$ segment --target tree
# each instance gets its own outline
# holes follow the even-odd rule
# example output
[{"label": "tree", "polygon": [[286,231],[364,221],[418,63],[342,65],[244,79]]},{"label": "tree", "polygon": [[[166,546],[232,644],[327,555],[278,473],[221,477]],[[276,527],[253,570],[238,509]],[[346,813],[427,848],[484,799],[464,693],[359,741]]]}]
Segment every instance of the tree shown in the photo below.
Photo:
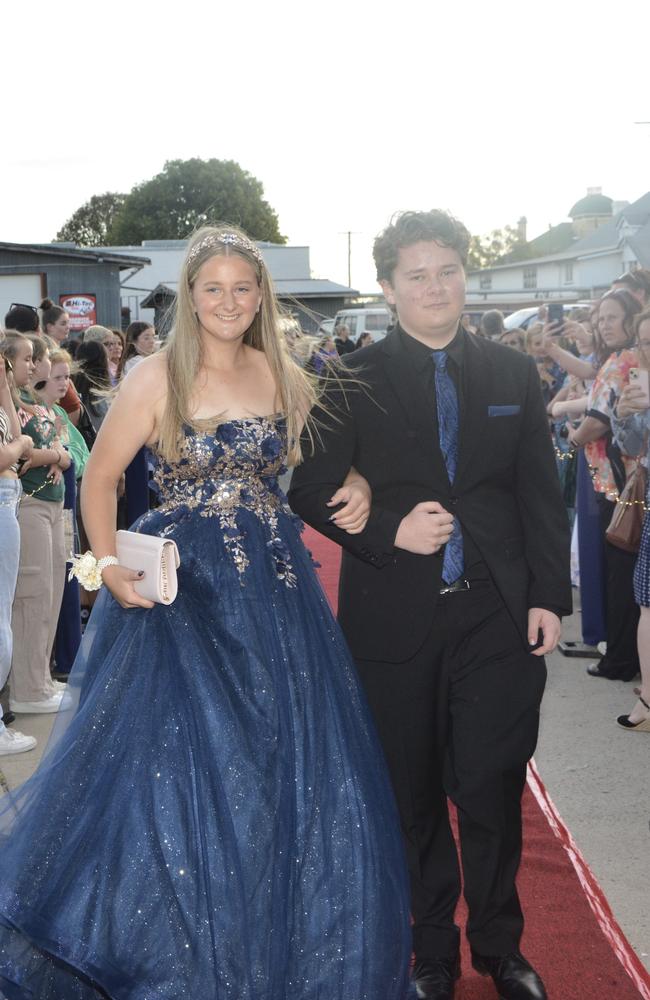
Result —
[{"label": "tree", "polygon": [[503,229],[493,230],[490,234],[482,237],[475,236],[471,237],[468,259],[468,269],[472,270],[484,268],[498,263],[502,263],[525,259],[528,255],[526,242],[521,241],[518,230],[511,226],[507,226]]},{"label": "tree", "polygon": [[233,161],[192,159],[168,161],[161,173],[135,187],[126,198],[111,227],[110,242],[120,245],[137,244],[146,239],[186,239],[198,226],[216,222],[228,222],[242,227],[252,238],[279,243],[287,241],[279,232],[277,215],[264,198],[263,184]]},{"label": "tree", "polygon": [[110,242],[110,234],[116,214],[123,206],[126,196],[122,194],[110,192],[100,195],[95,195],[87,202],[74,212],[55,237],[55,241],[68,241],[89,247],[105,245]]}]

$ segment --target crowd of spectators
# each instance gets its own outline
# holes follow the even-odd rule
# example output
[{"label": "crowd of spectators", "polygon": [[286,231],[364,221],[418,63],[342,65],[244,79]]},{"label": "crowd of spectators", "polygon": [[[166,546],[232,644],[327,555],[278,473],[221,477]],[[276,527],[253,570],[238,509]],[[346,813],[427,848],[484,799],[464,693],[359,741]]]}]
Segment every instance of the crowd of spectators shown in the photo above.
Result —
[{"label": "crowd of spectators", "polygon": [[[69,316],[64,309],[45,298],[39,308],[15,303],[6,315],[0,337],[0,593],[0,691],[4,690],[0,737],[0,755],[31,751],[37,741],[12,727],[16,715],[59,711],[68,672],[75,658],[94,595],[81,590],[76,580],[67,580],[70,558],[84,548],[85,536],[77,502],[78,484],[119,380],[139,360],[156,349],[155,330],[149,323],[133,322],[124,335],[121,330],[94,325],[78,336],[71,336]],[[147,493],[147,461],[133,462],[140,480],[132,483],[132,497],[142,506],[142,495]],[[123,528],[140,513],[122,497],[117,514]]]},{"label": "crowd of spectators", "polygon": [[[603,656],[586,667],[590,676],[631,682],[641,675],[641,686],[634,689],[639,698],[629,715],[621,715],[617,721],[625,729],[650,733],[650,493],[642,501],[626,499],[624,490],[639,466],[647,470],[650,429],[650,400],[638,373],[650,370],[650,270],[640,269],[622,275],[591,309],[581,308],[571,311],[563,323],[548,322],[544,312],[525,330],[499,331],[499,322],[487,312],[482,323],[483,335],[492,335],[514,349],[527,351],[536,361],[545,399],[569,516],[574,522],[574,572],[582,584],[583,634],[588,645],[602,642]],[[620,503],[628,507],[628,521],[643,521],[640,546],[612,542],[607,533]]]},{"label": "crowd of spectators", "polygon": [[[45,298],[38,309],[17,303],[6,315],[0,339],[0,587],[0,690],[5,687],[5,709],[0,722],[0,755],[32,750],[36,740],[9,727],[17,714],[57,712],[93,598],[68,579],[66,565],[74,552],[84,551],[85,535],[77,504],[78,487],[88,456],[121,378],[156,348],[155,329],[147,322],[134,322],[125,332],[97,325],[72,338],[66,311]],[[650,522],[648,498],[633,514],[644,519],[640,552],[628,551],[612,543],[606,534],[628,480],[639,465],[647,469],[650,432],[650,402],[636,373],[650,369],[650,271],[638,270],[621,276],[593,307],[572,309],[561,323],[549,321],[543,305],[526,329],[507,329],[499,310],[485,311],[477,329],[463,316],[464,329],[532,356],[537,365],[569,518],[573,521],[574,583],[582,579],[583,636],[590,646],[603,642],[604,655],[587,667],[590,676],[631,681],[641,674],[637,703],[617,720],[624,729],[650,732]],[[373,337],[365,333],[354,343],[345,327],[320,338],[306,337],[294,320],[285,320],[288,346],[298,361],[318,374],[338,357],[363,348]],[[147,456],[133,462],[139,482],[121,495],[118,516],[124,528],[138,515],[147,491]]]}]

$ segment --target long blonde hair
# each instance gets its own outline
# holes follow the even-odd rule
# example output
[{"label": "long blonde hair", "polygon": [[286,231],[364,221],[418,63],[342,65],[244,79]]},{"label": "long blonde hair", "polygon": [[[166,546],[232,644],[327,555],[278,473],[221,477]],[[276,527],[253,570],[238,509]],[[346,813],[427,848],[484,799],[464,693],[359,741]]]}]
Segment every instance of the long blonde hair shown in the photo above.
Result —
[{"label": "long blonde hair", "polygon": [[167,398],[161,425],[158,447],[165,460],[178,460],[183,425],[189,425],[200,431],[205,428],[205,421],[193,420],[189,411],[203,359],[199,324],[191,295],[193,284],[202,265],[214,256],[238,255],[253,268],[262,296],[261,306],[244,337],[244,344],[264,352],[277,388],[281,411],[286,417],[288,436],[288,463],[292,465],[301,462],[300,431],[318,397],[317,380],[302,369],[290,356],[281,325],[282,313],[277,303],[268,271],[259,251],[242,230],[230,225],[201,227],[190,239],[181,271],[174,313],[174,323],[164,349],[167,365]]}]

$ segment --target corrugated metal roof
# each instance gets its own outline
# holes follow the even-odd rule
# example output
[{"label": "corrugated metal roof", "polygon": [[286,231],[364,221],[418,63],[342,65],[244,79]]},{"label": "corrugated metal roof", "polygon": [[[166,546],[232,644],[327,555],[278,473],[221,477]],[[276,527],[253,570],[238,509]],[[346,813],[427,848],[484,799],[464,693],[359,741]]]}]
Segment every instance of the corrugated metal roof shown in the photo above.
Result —
[{"label": "corrugated metal roof", "polygon": [[147,257],[121,254],[117,254],[102,248],[83,248],[70,244],[24,244],[0,242],[0,250],[4,249],[16,253],[29,253],[41,255],[50,255],[86,259],[93,259],[98,262],[106,262],[119,264],[126,268],[136,265],[143,266],[150,264],[151,260]]},{"label": "corrugated metal roof", "polygon": [[335,283],[326,279],[277,279],[273,281],[276,292],[280,295],[291,295],[302,298],[314,296],[321,297],[341,297],[356,296],[360,293],[355,289]]}]

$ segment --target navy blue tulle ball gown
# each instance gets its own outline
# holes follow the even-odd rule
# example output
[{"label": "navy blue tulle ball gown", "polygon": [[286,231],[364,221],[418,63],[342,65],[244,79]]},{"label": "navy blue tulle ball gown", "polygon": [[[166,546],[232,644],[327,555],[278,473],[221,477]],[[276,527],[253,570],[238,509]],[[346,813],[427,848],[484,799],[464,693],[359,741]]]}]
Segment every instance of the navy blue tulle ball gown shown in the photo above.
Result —
[{"label": "navy blue tulle ball gown", "polygon": [[94,608],[44,760],[30,781],[0,800],[0,991],[9,1000],[185,1000],[403,1000],[408,994],[410,936],[407,879],[398,821],[379,746],[347,651],[277,482],[285,456],[286,430],[282,417],[222,422],[213,434],[186,430],[180,461],[160,464],[156,475],[162,506],[142,516],[136,530],[175,539],[181,555],[178,597],[172,606],[125,610],[104,590]]}]

